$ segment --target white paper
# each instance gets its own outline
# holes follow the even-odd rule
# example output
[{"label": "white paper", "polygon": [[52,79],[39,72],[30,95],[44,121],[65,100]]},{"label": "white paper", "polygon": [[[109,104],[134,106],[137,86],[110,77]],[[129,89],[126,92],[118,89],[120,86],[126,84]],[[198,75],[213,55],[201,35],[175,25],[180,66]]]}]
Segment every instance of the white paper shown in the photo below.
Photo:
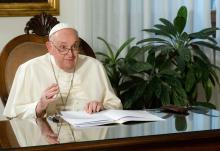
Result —
[{"label": "white paper", "polygon": [[122,123],[130,121],[158,121],[163,120],[163,119],[150,113],[146,111],[140,110],[105,110],[100,112],[89,114],[84,111],[63,111],[61,112],[62,116],[61,116],[63,119],[71,124],[76,127],[88,127],[92,126],[103,125],[113,123]]}]

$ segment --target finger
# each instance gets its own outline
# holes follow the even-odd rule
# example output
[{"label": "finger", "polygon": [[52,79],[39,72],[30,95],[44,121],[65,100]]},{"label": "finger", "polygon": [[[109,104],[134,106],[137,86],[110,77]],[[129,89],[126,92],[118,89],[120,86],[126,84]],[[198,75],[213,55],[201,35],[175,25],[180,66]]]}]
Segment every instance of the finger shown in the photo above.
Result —
[{"label": "finger", "polygon": [[48,104],[53,102],[57,99],[53,98],[49,98],[51,99],[46,99],[46,102],[44,103]]},{"label": "finger", "polygon": [[59,89],[57,85],[53,85],[55,86],[48,87],[51,89],[47,89],[43,92],[42,97],[44,100],[45,100],[54,96],[55,94],[53,93],[58,93],[59,91]]},{"label": "finger", "polygon": [[97,102],[96,112],[98,112],[104,109],[102,102]]},{"label": "finger", "polygon": [[101,104],[98,104],[96,108],[96,112],[97,112],[101,111],[102,107],[101,108]]},{"label": "finger", "polygon": [[94,103],[90,102],[88,108],[88,113],[91,114],[93,109],[93,104]]},{"label": "finger", "polygon": [[47,98],[48,99],[52,98],[56,98],[56,96],[59,92],[59,89],[56,90],[51,92],[49,92],[46,94]]},{"label": "finger", "polygon": [[92,102],[92,112],[96,112],[98,104],[97,102]]},{"label": "finger", "polygon": [[58,86],[57,84],[53,83],[52,85],[48,87],[45,91],[47,91],[52,88]]},{"label": "finger", "polygon": [[84,108],[84,109],[88,114],[89,110],[89,103],[86,103],[85,107]]},{"label": "finger", "polygon": [[44,92],[48,93],[51,93],[60,89],[59,88],[58,86],[53,86],[55,87],[52,87],[46,91]]}]

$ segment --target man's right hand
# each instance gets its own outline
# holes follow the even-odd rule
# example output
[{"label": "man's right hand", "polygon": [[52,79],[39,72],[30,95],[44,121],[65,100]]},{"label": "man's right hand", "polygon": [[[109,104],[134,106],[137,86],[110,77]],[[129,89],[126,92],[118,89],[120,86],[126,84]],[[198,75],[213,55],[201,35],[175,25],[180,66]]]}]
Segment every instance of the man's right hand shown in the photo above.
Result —
[{"label": "man's right hand", "polygon": [[36,113],[37,117],[43,117],[46,111],[46,109],[48,106],[48,104],[54,101],[55,101],[56,97],[59,92],[59,88],[57,84],[53,84],[45,90],[43,92],[41,96],[41,98],[36,107]]}]

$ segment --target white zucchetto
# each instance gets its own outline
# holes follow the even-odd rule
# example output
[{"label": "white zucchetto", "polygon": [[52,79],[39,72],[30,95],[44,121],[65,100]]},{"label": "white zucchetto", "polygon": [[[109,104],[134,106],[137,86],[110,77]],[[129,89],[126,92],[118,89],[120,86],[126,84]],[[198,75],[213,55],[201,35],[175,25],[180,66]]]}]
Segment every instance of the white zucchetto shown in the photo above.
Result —
[{"label": "white zucchetto", "polygon": [[58,31],[62,29],[70,28],[75,30],[72,26],[66,23],[59,23],[57,24],[51,29],[49,33],[49,37],[51,37],[51,35]]}]

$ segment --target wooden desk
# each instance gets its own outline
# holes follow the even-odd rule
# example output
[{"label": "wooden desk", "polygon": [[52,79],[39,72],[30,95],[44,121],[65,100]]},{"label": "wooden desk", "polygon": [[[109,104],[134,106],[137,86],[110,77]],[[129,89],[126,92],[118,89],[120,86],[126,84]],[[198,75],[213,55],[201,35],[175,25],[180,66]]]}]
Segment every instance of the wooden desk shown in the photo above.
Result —
[{"label": "wooden desk", "polygon": [[[161,150],[168,151],[184,150],[203,151],[220,150],[220,117],[218,117],[218,112],[211,111],[210,114],[201,114],[190,112],[188,116],[183,116],[171,114],[152,112],[167,119],[165,121],[155,122],[130,123],[121,125],[117,125],[101,126],[89,128],[77,129],[72,128],[71,130],[75,136],[73,141],[72,139],[61,138],[59,139],[67,141],[60,144],[50,145],[38,141],[44,138],[40,136],[42,135],[34,122],[35,121],[15,119],[11,121],[0,121],[0,141],[2,149],[25,150],[37,150],[41,151],[52,150],[56,151],[61,150],[133,150],[145,150],[156,151]],[[100,134],[104,134],[99,137],[91,137],[95,134]],[[49,122],[50,126],[54,129],[55,123]],[[80,138],[77,138],[77,134],[81,134]],[[86,133],[91,133],[91,135],[86,136]],[[27,137],[29,132],[30,139]],[[38,139],[34,140],[35,135]],[[29,141],[33,143],[33,144],[27,142]],[[22,137],[23,141],[20,140]],[[24,147],[17,147],[22,146]]]}]

